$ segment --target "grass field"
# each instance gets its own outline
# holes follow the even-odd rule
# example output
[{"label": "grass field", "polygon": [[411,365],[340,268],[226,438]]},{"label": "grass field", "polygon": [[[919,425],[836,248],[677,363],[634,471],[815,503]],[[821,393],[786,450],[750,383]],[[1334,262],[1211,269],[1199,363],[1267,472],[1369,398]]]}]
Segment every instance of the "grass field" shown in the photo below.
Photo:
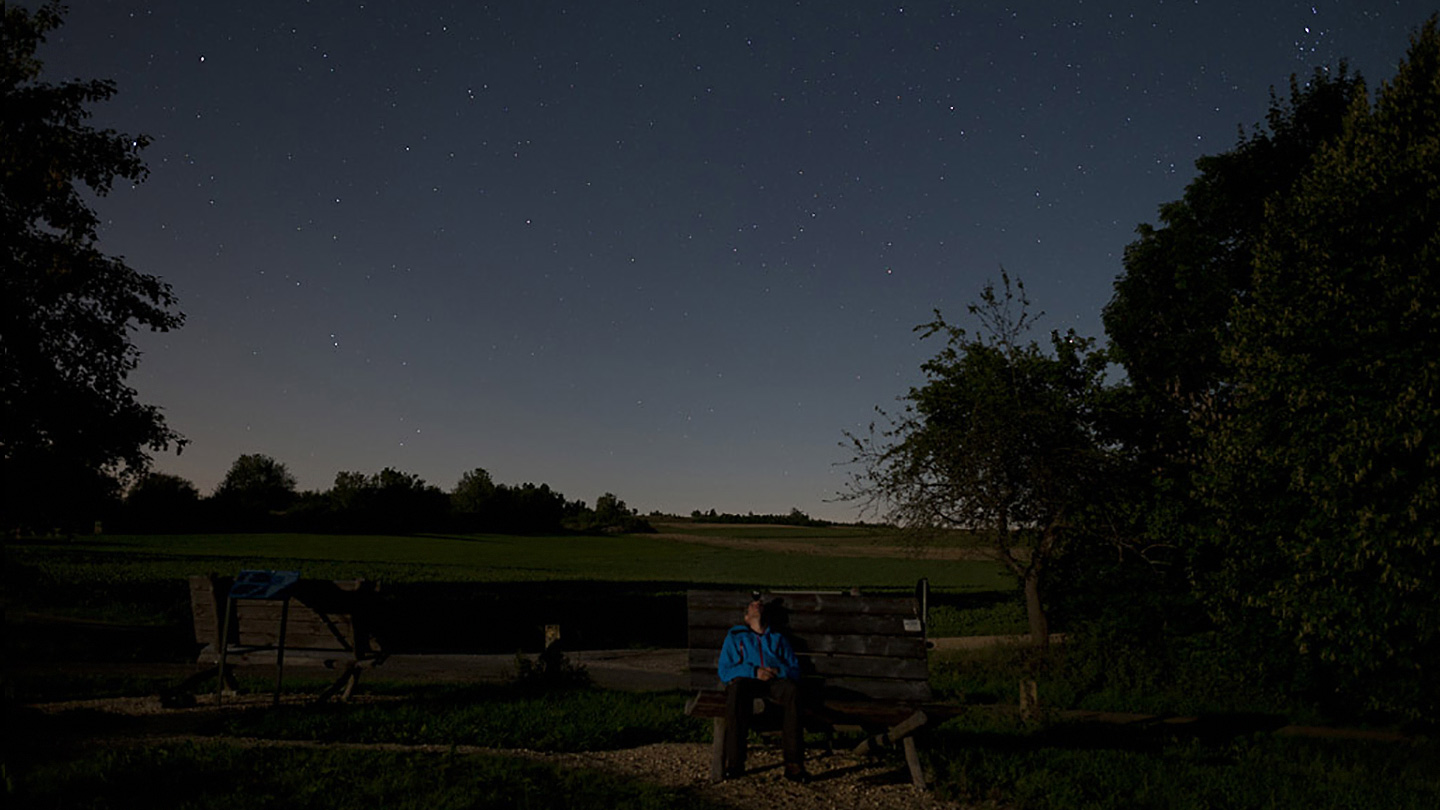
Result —
[{"label": "grass field", "polygon": [[5,546],[6,600],[23,608],[91,617],[158,623],[174,620],[173,604],[138,603],[135,595],[160,582],[181,586],[188,575],[208,572],[231,573],[247,568],[297,570],[310,578],[368,578],[390,585],[422,583],[531,583],[562,582],[647,583],[656,593],[678,593],[691,586],[910,589],[919,578],[927,577],[936,592],[956,594],[1013,590],[1013,580],[995,563],[983,560],[915,558],[899,551],[880,557],[831,556],[745,546],[743,540],[765,539],[789,542],[800,536],[810,545],[832,537],[837,545],[854,545],[868,536],[854,529],[809,529],[734,527],[746,535],[740,543],[729,546],[640,535],[595,537],[288,535],[106,536],[47,542],[11,542]]},{"label": "grass field", "polygon": [[[392,616],[406,628],[394,650],[511,652],[536,646],[543,624],[562,624],[569,641],[583,648],[684,646],[684,591],[696,587],[827,589],[910,592],[922,576],[931,582],[937,634],[1021,631],[1013,580],[994,561],[978,559],[918,557],[898,546],[895,536],[856,528],[734,527],[745,535],[725,542],[714,526],[701,526],[699,535],[554,536],[456,535],[403,536],[287,534],[142,536],[117,535],[5,544],[4,596],[11,650],[31,655],[46,655],[44,631],[25,625],[26,618],[41,616],[160,628],[188,628],[188,575],[210,573],[232,574],[243,569],[300,570],[305,577],[332,579],[365,578],[380,582]],[[510,617],[504,624],[487,619],[493,614]],[[626,616],[647,616],[646,622],[627,621]]]}]

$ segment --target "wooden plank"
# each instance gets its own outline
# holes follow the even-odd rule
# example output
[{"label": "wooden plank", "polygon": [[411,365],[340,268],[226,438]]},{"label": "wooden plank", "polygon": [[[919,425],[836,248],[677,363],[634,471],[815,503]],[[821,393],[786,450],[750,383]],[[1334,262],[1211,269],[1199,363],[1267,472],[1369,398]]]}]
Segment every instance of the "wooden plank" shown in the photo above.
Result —
[{"label": "wooden plank", "polygon": [[[287,631],[285,635],[285,645],[287,649],[306,649],[329,650],[343,652],[355,650],[348,644],[340,641],[329,635],[312,635],[298,634]],[[250,630],[241,634],[238,644],[245,646],[277,646],[279,639],[278,627],[270,631],[260,631]]]},{"label": "wooden plank", "polygon": [[906,681],[878,679],[850,678],[824,679],[821,694],[826,701],[874,700],[918,703],[932,700],[932,695],[928,682]]},{"label": "wooden plank", "polygon": [[228,582],[222,587],[218,577],[211,575],[199,575],[189,577],[189,585],[191,593],[192,617],[196,642],[204,644],[214,644],[222,631],[223,614],[222,596],[228,588]]},{"label": "wooden plank", "polygon": [[[353,622],[346,616],[307,616],[301,615],[292,620],[289,624],[291,631],[306,634],[320,636],[329,636],[341,641],[348,641],[353,635]],[[243,613],[237,618],[242,624],[243,632],[264,632],[273,633],[279,629],[279,617],[257,617]]]},{"label": "wooden plank", "polygon": [[[352,664],[363,665],[378,663],[372,657],[358,658],[343,651],[331,650],[295,649],[287,645],[284,659],[287,666],[294,665],[319,666],[330,668],[344,667]],[[244,665],[275,665],[277,650],[273,647],[253,647],[234,645],[229,648],[226,655],[227,666]],[[213,647],[207,645],[197,657],[197,663],[206,664],[218,663],[219,658]]]},{"label": "wooden plank", "polygon": [[[917,609],[916,598],[909,596],[877,596],[838,594],[783,594],[762,593],[761,598],[768,603],[776,602],[790,613],[823,613],[833,615],[856,613],[914,615]],[[733,622],[737,624],[750,600],[749,592],[719,591],[688,591],[687,596],[687,610],[693,614],[698,611],[717,611],[733,617]]]},{"label": "wooden plank", "polygon": [[792,638],[792,645],[798,654],[839,654],[883,656],[887,657],[924,659],[926,655],[925,639],[918,637],[898,637],[843,635],[812,635]]},{"label": "wooden plank", "polygon": [[[905,637],[862,635],[838,635],[812,634],[804,637],[791,635],[790,640],[798,655],[811,654],[830,654],[873,655],[890,657],[923,659],[926,655],[925,640],[919,637]],[[717,640],[708,636],[703,643],[690,643],[690,650],[706,650],[718,657],[723,639]]]},{"label": "wooden plank", "polygon": [[[803,635],[814,632],[841,634],[851,633],[860,634],[910,635],[923,636],[923,627],[915,615],[850,613],[844,614],[797,613],[770,622],[772,628],[790,635]],[[727,631],[741,623],[719,612],[693,615],[688,625],[689,637],[694,639],[712,635],[724,636]],[[907,620],[912,622],[907,628]]]},{"label": "wooden plank", "polygon": [[[919,680],[928,680],[928,664],[924,658],[898,658],[886,656],[819,655],[799,654],[801,669],[807,674],[825,676],[851,676]],[[688,653],[688,669],[714,674],[718,669],[718,651],[690,649]]]},{"label": "wooden plank", "polygon": [[852,754],[857,757],[868,755],[872,750],[891,746],[896,742],[907,738],[921,728],[928,722],[928,718],[923,710],[918,710],[905,720],[889,728],[883,733],[869,737],[862,741],[853,749]]},{"label": "wooden plank", "polygon": [[[379,646],[361,629],[376,586],[367,580],[302,580],[296,584],[285,635],[285,649],[313,649],[351,652],[352,656],[374,654]],[[272,646],[278,643],[284,602],[278,600],[235,600],[235,616],[231,623],[229,643],[247,646]],[[197,643],[214,646],[222,624],[231,578],[210,575],[189,577],[192,606],[192,617]]]},{"label": "wooden plank", "polygon": [[[829,678],[807,677],[802,679],[805,689],[818,694],[826,701],[853,702],[875,700],[895,702],[918,703],[932,700],[932,694],[927,681],[874,678]],[[701,691],[723,690],[723,686],[715,672],[692,670],[689,674],[689,688]]]}]

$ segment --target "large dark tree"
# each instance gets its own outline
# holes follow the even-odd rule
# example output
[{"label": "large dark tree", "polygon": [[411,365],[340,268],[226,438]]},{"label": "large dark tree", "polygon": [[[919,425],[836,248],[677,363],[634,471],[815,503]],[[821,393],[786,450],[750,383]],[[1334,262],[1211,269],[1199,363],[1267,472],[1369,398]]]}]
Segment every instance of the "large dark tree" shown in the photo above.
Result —
[{"label": "large dark tree", "polygon": [[193,483],[177,475],[153,472],[149,472],[136,480],[126,492],[121,516],[121,530],[128,532],[179,532],[196,530],[199,525],[200,494]]},{"label": "large dark tree", "polygon": [[1331,693],[1380,708],[1431,717],[1440,706],[1440,602],[1435,595],[1440,583],[1440,34],[1434,17],[1415,38],[1393,81],[1382,87],[1373,107],[1357,99],[1337,140],[1321,149],[1293,192],[1272,201],[1255,254],[1252,292],[1232,309],[1233,329],[1224,354],[1233,389],[1230,406],[1208,433],[1199,483],[1211,521],[1203,527],[1209,557],[1199,572],[1204,595],[1226,622],[1240,629],[1273,628],[1288,648],[1309,661]]},{"label": "large dark tree", "polygon": [[31,12],[12,4],[4,4],[0,40],[0,475],[6,486],[2,521],[9,526],[36,525],[48,527],[66,516],[83,517],[96,498],[114,491],[120,479],[146,469],[152,452],[183,444],[155,406],[141,403],[126,382],[140,355],[130,336],[135,329],[169,330],[182,324],[170,286],[97,249],[97,218],[86,193],[103,196],[119,181],[139,183],[147,173],[138,155],[147,140],[89,126],[89,106],[109,98],[117,91],[113,82],[72,80],[56,84],[42,82],[37,48],[61,20],[61,9],[53,2]]},{"label": "large dark tree", "polygon": [[[1224,410],[1233,391],[1233,374],[1223,355],[1233,331],[1232,308],[1254,295],[1254,257],[1267,225],[1267,205],[1288,193],[1311,166],[1323,145],[1339,137],[1352,104],[1365,94],[1364,82],[1341,65],[1336,71],[1317,70],[1303,84],[1292,76],[1287,97],[1273,93],[1264,126],[1242,135],[1232,150],[1197,160],[1198,173],[1180,199],[1161,205],[1158,225],[1140,225],[1137,240],[1128,245],[1104,318],[1112,358],[1125,367],[1127,378],[1114,395],[1126,417],[1112,421],[1135,462],[1124,479],[1128,506],[1117,529],[1158,564],[1136,572],[1130,597],[1115,601],[1106,611],[1115,617],[1128,611],[1127,626],[1157,618],[1153,598],[1178,608],[1175,594],[1189,592],[1186,559],[1195,549],[1193,530],[1212,520],[1193,488],[1205,433]],[[1166,615],[1163,622],[1150,622],[1151,628],[1175,627],[1176,615]]]},{"label": "large dark tree", "polygon": [[297,497],[297,481],[284,464],[265,454],[244,454],[237,458],[213,493],[213,500],[224,520],[232,524],[232,528],[264,528],[272,524],[270,518],[293,505]]},{"label": "large dark tree", "polygon": [[923,368],[928,381],[905,396],[906,409],[881,430],[851,439],[857,467],[848,496],[861,502],[885,520],[913,530],[948,529],[976,532],[988,540],[998,559],[1014,573],[1024,593],[1032,639],[1043,647],[1049,638],[1045,591],[1051,585],[1050,566],[1085,532],[1081,529],[1110,477],[1111,457],[1099,420],[1105,395],[1106,356],[1088,339],[1052,332],[1049,350],[1022,338],[1031,323],[1022,286],[1015,290],[1004,276],[1002,291],[986,286],[980,303],[969,310],[983,325],[975,336],[941,318],[921,328],[926,335],[941,335],[947,343]]},{"label": "large dark tree", "polygon": [[[1125,249],[1123,273],[1116,279],[1114,296],[1103,313],[1114,359],[1125,367],[1131,383],[1163,413],[1184,419],[1229,380],[1220,352],[1229,335],[1231,303],[1251,292],[1253,256],[1265,223],[1267,201],[1289,191],[1311,165],[1319,147],[1338,136],[1353,100],[1364,95],[1364,83],[1342,66],[1335,72],[1317,70],[1303,86],[1292,76],[1288,100],[1273,95],[1265,128],[1243,137],[1232,151],[1197,159],[1198,175],[1186,188],[1182,199],[1160,206],[1160,226],[1140,225],[1139,238]],[[1188,431],[1183,424],[1148,425],[1165,431],[1160,444],[1188,444]]]}]

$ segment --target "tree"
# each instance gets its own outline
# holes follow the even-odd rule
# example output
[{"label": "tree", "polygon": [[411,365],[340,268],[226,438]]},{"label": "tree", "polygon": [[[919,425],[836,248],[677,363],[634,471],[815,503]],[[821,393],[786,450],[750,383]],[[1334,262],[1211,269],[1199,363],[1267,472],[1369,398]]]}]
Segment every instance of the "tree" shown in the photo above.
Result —
[{"label": "tree", "polygon": [[283,463],[263,454],[244,454],[236,459],[214,492],[214,498],[235,518],[243,520],[260,518],[287,509],[296,499],[296,480]]},{"label": "tree", "polygon": [[888,428],[863,438],[849,435],[858,467],[846,496],[893,523],[912,530],[955,529],[980,533],[989,541],[998,559],[1016,576],[1024,592],[1032,640],[1043,649],[1050,633],[1045,607],[1049,565],[1082,535],[1083,514],[1094,504],[1111,461],[1098,421],[1104,395],[1105,353],[1094,349],[1092,339],[1052,332],[1050,353],[1020,337],[1032,326],[1023,286],[1002,273],[1002,291],[989,284],[968,311],[980,321],[983,331],[974,337],[936,313],[936,320],[919,328],[925,336],[943,335],[947,345],[922,367],[928,382],[909,391],[903,415],[890,418]]},{"label": "tree", "polygon": [[448,517],[449,503],[447,496],[437,487],[428,484],[418,475],[386,467],[370,480],[370,511],[374,517],[374,526],[389,531],[406,531],[410,532],[441,528]]},{"label": "tree", "polygon": [[[1365,95],[1364,81],[1342,64],[1335,73],[1318,69],[1303,87],[1292,75],[1288,100],[1282,101],[1272,92],[1266,129],[1244,135],[1231,151],[1198,159],[1198,176],[1187,185],[1183,198],[1160,206],[1160,228],[1144,223],[1137,229],[1140,238],[1126,247],[1123,273],[1116,279],[1114,296],[1103,311],[1114,360],[1124,365],[1131,383],[1160,407],[1184,415],[1223,386],[1229,375],[1220,354],[1229,330],[1232,302],[1251,293],[1253,253],[1265,226],[1267,201],[1288,191],[1311,165],[1318,150],[1338,136],[1354,100]],[[1184,442],[1189,432],[1182,427],[1172,437]]]},{"label": "tree", "polygon": [[1273,631],[1319,673],[1327,690],[1377,708],[1430,717],[1440,705],[1434,686],[1440,652],[1440,461],[1440,226],[1440,35],[1434,16],[1414,39],[1393,81],[1381,87],[1373,107],[1357,97],[1338,139],[1322,148],[1293,192],[1271,201],[1255,256],[1253,293],[1235,303],[1224,359],[1233,373],[1231,405],[1206,436],[1198,491],[1212,514],[1198,583],[1220,619],[1238,632]]},{"label": "tree", "polygon": [[645,533],[655,531],[647,519],[641,517],[622,500],[612,493],[607,492],[598,498],[594,510],[584,510],[576,520],[576,525],[583,530],[611,533]]},{"label": "tree", "polygon": [[183,446],[184,440],[167,425],[158,407],[141,403],[125,381],[140,359],[130,333],[138,327],[165,332],[182,324],[170,286],[154,276],[141,273],[97,249],[97,219],[87,195],[106,196],[117,180],[138,184],[147,173],[138,155],[148,140],[88,126],[89,105],[109,99],[117,90],[113,82],[71,80],[56,85],[38,81],[43,66],[35,54],[48,33],[61,23],[62,11],[54,2],[31,11],[6,3],[0,35],[0,265],[0,473],[9,486],[2,519],[15,526],[75,514],[77,506],[115,490],[120,480],[145,471],[152,452]]},{"label": "tree", "polygon": [[1125,368],[1128,380],[1116,396],[1124,400],[1123,440],[1135,453],[1139,471],[1150,479],[1133,490],[1136,535],[1147,535],[1151,545],[1181,548],[1180,537],[1206,518],[1194,497],[1191,480],[1202,444],[1203,421],[1222,409],[1232,386],[1232,375],[1222,355],[1232,329],[1231,306],[1252,295],[1254,254],[1265,227],[1267,202],[1288,192],[1311,165],[1322,146],[1338,137],[1354,100],[1364,96],[1365,83],[1342,63],[1336,71],[1317,70],[1303,86],[1292,76],[1287,100],[1272,93],[1265,128],[1241,136],[1233,150],[1197,160],[1198,176],[1187,185],[1182,199],[1160,206],[1160,226],[1140,225],[1137,240],[1128,245],[1104,318],[1112,358]]},{"label": "tree", "polygon": [[460,477],[451,493],[451,507],[460,515],[479,515],[485,511],[495,497],[495,482],[486,471],[479,466]]},{"label": "tree", "polygon": [[128,531],[167,532],[190,531],[196,528],[200,498],[198,490],[192,482],[180,476],[164,473],[148,472],[136,480],[127,491],[124,500],[123,521]]}]

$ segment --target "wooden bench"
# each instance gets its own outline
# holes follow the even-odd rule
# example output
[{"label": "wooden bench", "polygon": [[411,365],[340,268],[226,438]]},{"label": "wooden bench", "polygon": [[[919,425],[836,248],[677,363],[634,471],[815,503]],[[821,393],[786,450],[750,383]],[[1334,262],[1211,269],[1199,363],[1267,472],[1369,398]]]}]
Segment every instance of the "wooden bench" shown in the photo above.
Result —
[{"label": "wooden bench", "polygon": [[[807,729],[829,731],[863,730],[869,735],[853,752],[861,756],[878,747],[901,742],[913,784],[924,790],[925,782],[916,750],[914,734],[932,720],[959,713],[958,707],[934,705],[928,679],[927,643],[921,599],[915,597],[865,596],[854,593],[776,593],[760,594],[767,605],[772,629],[787,634],[799,658],[802,676],[802,714]],[[710,771],[712,782],[722,780],[725,694],[717,673],[719,651],[729,628],[743,623],[743,614],[752,594],[732,591],[690,591],[687,598],[689,682],[698,693],[685,705],[687,715],[714,719]]]},{"label": "wooden bench", "polygon": [[[220,680],[220,688],[238,692],[232,669],[238,665],[273,664],[277,669],[277,701],[280,675],[285,664],[309,665],[341,670],[339,676],[319,697],[320,702],[338,694],[342,700],[350,698],[364,668],[382,663],[386,656],[374,634],[377,604],[375,583],[365,580],[299,580],[290,592],[288,604],[280,600],[228,599],[233,578],[211,575],[189,577],[195,643],[203,645],[196,662],[206,667],[162,697],[184,703],[193,688],[213,676]],[[221,639],[226,623],[227,601],[232,612],[227,638]]]}]

